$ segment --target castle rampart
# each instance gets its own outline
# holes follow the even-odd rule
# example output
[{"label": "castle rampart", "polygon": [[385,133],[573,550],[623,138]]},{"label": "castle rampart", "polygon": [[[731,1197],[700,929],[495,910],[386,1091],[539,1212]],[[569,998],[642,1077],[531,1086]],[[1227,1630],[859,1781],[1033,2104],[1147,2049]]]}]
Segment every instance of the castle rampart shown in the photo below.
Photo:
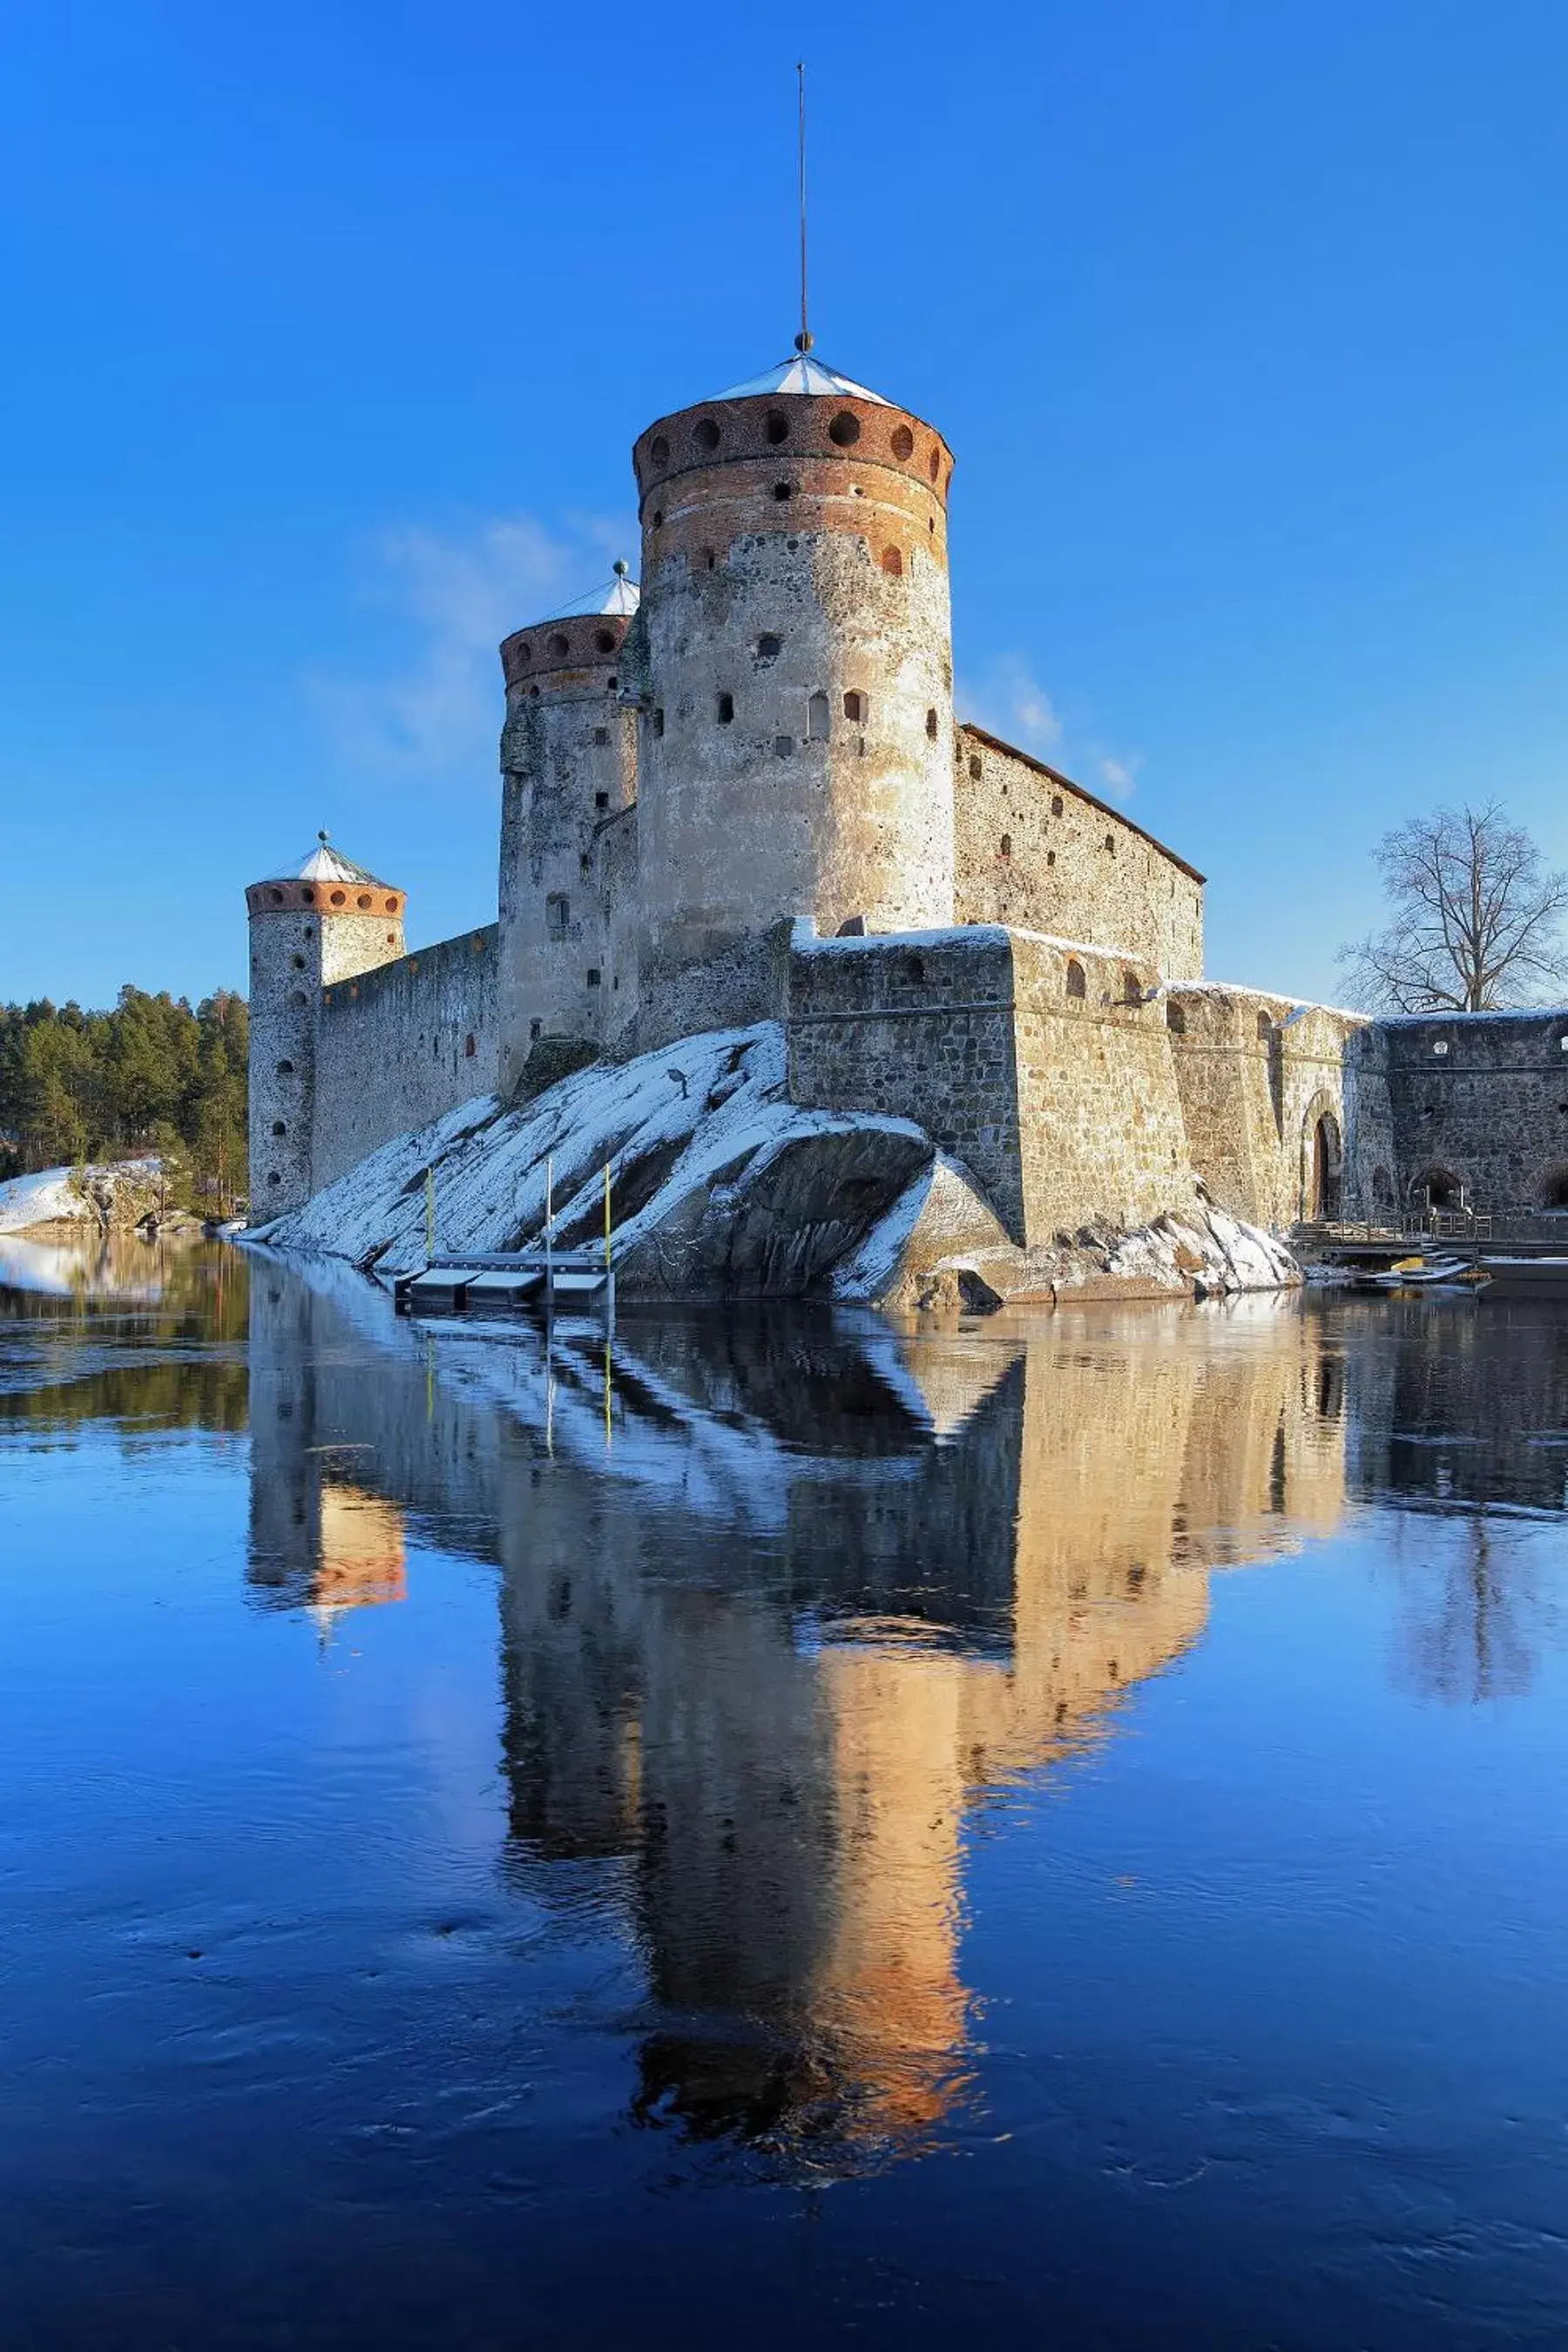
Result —
[{"label": "castle rampart", "polygon": [[321,992],[316,1052],[315,1122],[312,1137],[312,1190],[331,1181],[377,1146],[498,1087],[500,1054],[498,928],[493,923],[337,982]]},{"label": "castle rampart", "polygon": [[1568,1209],[1568,1012],[1558,1010],[1425,1014],[1379,1020],[1356,1036],[1348,1055],[1347,1088],[1352,1107],[1350,1194],[1356,1213],[1372,1216],[1395,1210],[1469,1207],[1494,1213],[1540,1213]]}]

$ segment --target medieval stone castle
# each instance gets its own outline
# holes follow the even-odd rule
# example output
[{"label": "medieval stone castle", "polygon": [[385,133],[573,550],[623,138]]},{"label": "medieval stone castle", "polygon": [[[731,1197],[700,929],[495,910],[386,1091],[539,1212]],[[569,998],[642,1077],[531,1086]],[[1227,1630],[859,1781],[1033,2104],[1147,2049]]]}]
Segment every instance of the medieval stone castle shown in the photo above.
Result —
[{"label": "medieval stone castle", "polygon": [[[642,535],[641,593],[622,567],[594,607],[550,614],[505,639],[499,919],[433,947],[405,951],[404,893],[322,845],[301,866],[250,886],[252,1219],[293,1208],[380,1144],[484,1093],[534,1091],[588,1059],[628,1057],[693,1034],[774,1019],[787,1030],[791,1094],[799,1104],[908,1117],[965,1164],[1016,1242],[1044,1241],[1090,1218],[1131,1225],[1204,1193],[1232,1212],[1268,1224],[1404,1198],[1441,1131],[1397,1116],[1390,1058],[1432,1076],[1431,1041],[1321,1007],[1203,979],[1204,877],[1116,810],[1036,759],[954,718],[947,540],[953,455],[933,426],[820,363],[806,349],[768,373],[652,423],[633,446]],[[1542,1066],[1548,1092],[1563,1078],[1553,1037]]]}]

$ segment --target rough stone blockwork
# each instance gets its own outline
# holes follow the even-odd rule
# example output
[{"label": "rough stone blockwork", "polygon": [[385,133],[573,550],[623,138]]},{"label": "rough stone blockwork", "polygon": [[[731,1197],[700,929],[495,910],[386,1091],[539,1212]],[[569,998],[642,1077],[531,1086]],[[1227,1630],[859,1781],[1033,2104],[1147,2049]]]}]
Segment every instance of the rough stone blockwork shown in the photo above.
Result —
[{"label": "rough stone blockwork", "polygon": [[1352,1129],[1350,1192],[1356,1213],[1366,1216],[1406,1206],[1458,1205],[1460,1194],[1477,1210],[1495,1213],[1540,1213],[1568,1208],[1568,1011],[1418,1016],[1381,1020],[1364,1029],[1350,1048],[1345,1079]]},{"label": "rough stone blockwork", "polygon": [[399,959],[323,990],[320,1003],[311,1189],[328,1184],[387,1139],[423,1125],[498,1083],[497,930],[493,924]]}]

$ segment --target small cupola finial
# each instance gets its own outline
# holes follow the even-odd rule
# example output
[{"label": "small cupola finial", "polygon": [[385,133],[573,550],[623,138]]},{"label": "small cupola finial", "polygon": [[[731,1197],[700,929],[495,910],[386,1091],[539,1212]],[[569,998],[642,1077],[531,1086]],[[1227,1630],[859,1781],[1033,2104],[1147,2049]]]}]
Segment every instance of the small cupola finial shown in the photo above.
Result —
[{"label": "small cupola finial", "polygon": [[330,837],[328,831],[324,828],[319,830],[317,837],[323,846],[329,845]]},{"label": "small cupola finial", "polygon": [[629,564],[625,557],[619,557],[614,561],[613,571],[616,577],[623,579],[629,575]]}]

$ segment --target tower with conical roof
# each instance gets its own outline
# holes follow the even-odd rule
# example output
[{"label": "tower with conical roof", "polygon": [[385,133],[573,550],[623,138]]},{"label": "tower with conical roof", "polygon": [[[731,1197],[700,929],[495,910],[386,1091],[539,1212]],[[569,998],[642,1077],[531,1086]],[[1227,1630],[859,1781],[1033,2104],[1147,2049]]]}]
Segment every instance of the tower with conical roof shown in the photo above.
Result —
[{"label": "tower with conical roof", "polygon": [[505,639],[500,648],[507,698],[501,745],[503,784],[499,892],[500,1085],[510,1090],[531,1061],[535,1074],[552,1076],[616,1034],[636,1005],[635,928],[625,915],[635,892],[636,716],[620,699],[620,655],[638,599],[638,586],[621,560],[608,587]]},{"label": "tower with conical roof", "polygon": [[946,531],[952,457],[942,436],[917,416],[821,363],[803,331],[795,356],[764,374],[655,422],[634,445],[643,536],[642,606],[624,667],[638,698],[639,1045],[778,1012],[778,923],[801,916],[823,934],[946,927],[953,921],[952,672]]},{"label": "tower with conical roof", "polygon": [[322,831],[316,848],[300,865],[248,887],[250,1048],[249,1058],[249,1218],[258,1223],[300,1204],[311,1193],[318,1034],[322,988],[403,956],[405,894],[336,852]]}]

